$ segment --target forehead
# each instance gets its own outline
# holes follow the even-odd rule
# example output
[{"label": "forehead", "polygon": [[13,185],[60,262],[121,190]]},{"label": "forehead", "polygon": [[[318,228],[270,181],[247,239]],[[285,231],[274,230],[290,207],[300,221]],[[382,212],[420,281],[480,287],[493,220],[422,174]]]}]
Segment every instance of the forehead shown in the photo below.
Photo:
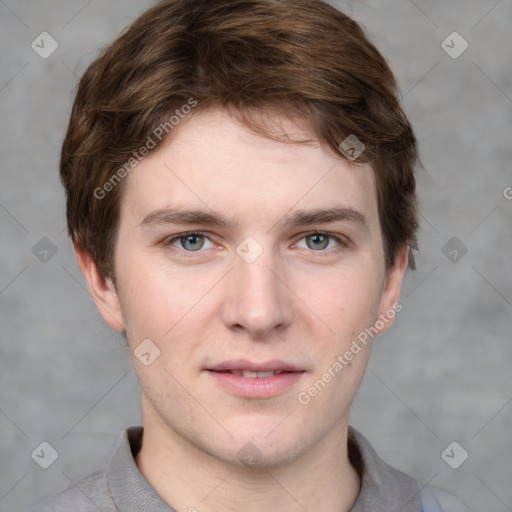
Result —
[{"label": "forehead", "polygon": [[182,121],[159,147],[143,159],[128,176],[121,209],[122,217],[126,215],[142,220],[149,210],[162,209],[176,203],[247,217],[254,215],[279,217],[292,209],[321,208],[339,206],[361,210],[371,220],[377,217],[377,210],[374,173],[369,165],[354,164],[339,156],[333,156],[316,138],[305,122],[273,113],[264,120],[265,126],[274,134],[290,141],[285,142],[260,135],[241,124],[225,110],[204,110],[195,113]]}]

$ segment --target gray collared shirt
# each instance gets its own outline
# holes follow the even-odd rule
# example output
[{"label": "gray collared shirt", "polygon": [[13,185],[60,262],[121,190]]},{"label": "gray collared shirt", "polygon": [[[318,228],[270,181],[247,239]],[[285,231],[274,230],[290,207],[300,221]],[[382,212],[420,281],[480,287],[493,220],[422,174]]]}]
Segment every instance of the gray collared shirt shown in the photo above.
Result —
[{"label": "gray collared shirt", "polygon": [[[135,426],[122,431],[118,443],[107,467],[77,482],[77,484],[31,508],[29,512],[176,512],[164,502],[139,471],[134,458],[142,446],[143,427]],[[351,512],[406,512],[439,511],[432,495],[420,490],[417,482],[407,475],[393,468],[382,461],[366,439],[352,427],[349,427],[348,446],[350,461],[361,477],[361,491]]]}]

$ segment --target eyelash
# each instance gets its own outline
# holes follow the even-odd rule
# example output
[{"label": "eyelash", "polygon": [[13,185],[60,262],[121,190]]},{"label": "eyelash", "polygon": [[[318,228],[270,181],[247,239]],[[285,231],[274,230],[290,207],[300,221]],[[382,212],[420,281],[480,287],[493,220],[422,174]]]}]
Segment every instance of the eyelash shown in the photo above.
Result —
[{"label": "eyelash", "polygon": [[[172,244],[181,239],[192,235],[201,236],[213,243],[207,233],[199,231],[192,231],[188,232],[184,232],[166,239],[160,244],[166,247],[178,251],[187,257],[195,257],[197,253],[205,252],[201,249],[194,251],[187,251],[186,249],[174,247]],[[324,253],[340,250],[349,247],[350,243],[347,239],[333,233],[315,230],[303,234],[298,241],[300,241],[304,239],[315,235],[326,236],[336,241],[339,245],[337,248],[316,250],[310,249],[311,252]]]},{"label": "eyelash", "polygon": [[[314,230],[303,234],[299,240],[315,235],[325,236],[331,239],[336,241],[339,245],[337,249],[349,247],[350,243],[348,239],[339,235],[333,233],[322,231]],[[315,251],[311,249],[312,252],[317,252],[321,253],[323,252],[327,252],[327,250],[321,250]],[[336,250],[336,248],[329,250]]]}]

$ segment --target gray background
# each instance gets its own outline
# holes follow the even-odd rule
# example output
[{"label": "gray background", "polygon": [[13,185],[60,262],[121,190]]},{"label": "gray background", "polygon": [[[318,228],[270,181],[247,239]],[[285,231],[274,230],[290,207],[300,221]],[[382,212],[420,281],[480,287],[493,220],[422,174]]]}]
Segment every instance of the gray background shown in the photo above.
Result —
[{"label": "gray background", "polygon": [[[424,168],[418,175],[422,217],[418,271],[407,275],[402,297],[403,308],[394,327],[377,340],[367,373],[353,409],[352,424],[365,434],[385,460],[437,489],[447,489],[476,511],[512,511],[512,444],[511,440],[512,404],[512,319],[512,199],[511,147],[512,135],[512,29],[512,4],[510,0],[447,1],[371,0],[337,4],[361,23],[392,66],[400,83],[403,105],[418,135]],[[0,148],[1,164],[0,214],[1,230],[0,293],[1,308],[0,440],[0,512],[22,510],[34,502],[67,486],[106,463],[122,428],[139,423],[138,388],[122,338],[103,324],[86,289],[64,230],[64,196],[57,177],[59,149],[66,128],[76,81],[101,47],[151,4],[142,0],[78,0],[28,1],[0,0]],[[44,471],[31,459],[31,452],[43,441],[49,442],[60,455],[54,464]],[[470,454],[458,470],[447,466],[440,453],[455,440]],[[31,42],[45,30],[60,44],[50,58],[42,59],[31,47]],[[456,60],[443,51],[441,42],[456,30],[470,45]],[[44,236],[51,240],[58,252],[45,262],[34,247]],[[459,245],[443,248],[453,236]],[[448,44],[460,49],[458,41]]]}]

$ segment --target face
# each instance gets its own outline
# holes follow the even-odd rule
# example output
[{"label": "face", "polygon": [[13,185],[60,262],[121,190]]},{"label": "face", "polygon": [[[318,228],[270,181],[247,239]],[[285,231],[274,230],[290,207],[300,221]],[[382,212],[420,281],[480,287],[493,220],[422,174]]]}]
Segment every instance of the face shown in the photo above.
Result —
[{"label": "face", "polygon": [[[317,143],[289,144],[263,138],[239,124],[224,111],[209,110],[197,113],[174,130],[172,138],[142,161],[128,176],[122,202],[115,260],[117,286],[107,283],[104,293],[94,295],[107,322],[117,328],[125,329],[140,385],[144,421],[218,459],[239,465],[248,457],[261,466],[274,466],[293,460],[333,436],[348,424],[349,409],[369,357],[371,338],[353,344],[367,328],[386,329],[392,322],[389,311],[397,301],[406,262],[405,251],[397,260],[396,266],[386,272],[373,173],[369,166],[355,165],[331,155]],[[291,139],[313,139],[311,133],[288,120],[276,116],[275,120]],[[388,320],[375,324],[384,314]]]}]

